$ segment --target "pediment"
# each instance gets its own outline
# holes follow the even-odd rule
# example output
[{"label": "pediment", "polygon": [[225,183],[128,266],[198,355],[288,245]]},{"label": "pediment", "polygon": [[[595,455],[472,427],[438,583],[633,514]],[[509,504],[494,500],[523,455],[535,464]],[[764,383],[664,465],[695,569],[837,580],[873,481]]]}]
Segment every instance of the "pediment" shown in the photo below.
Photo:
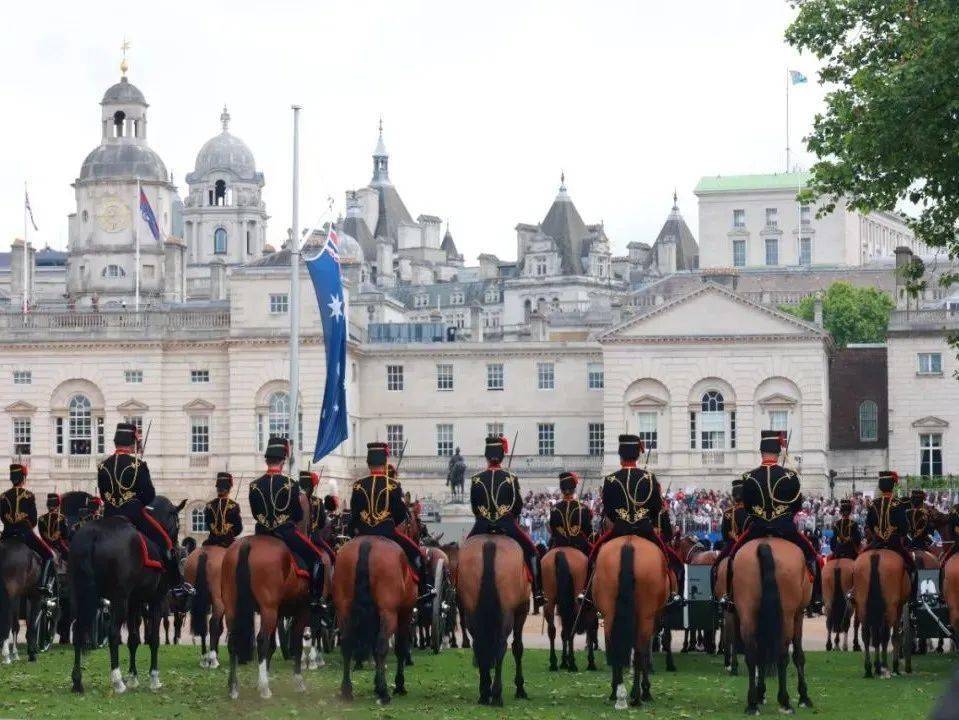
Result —
[{"label": "pediment", "polygon": [[659,397],[648,394],[643,394],[629,401],[629,407],[663,407],[667,405],[667,401]]},{"label": "pediment", "polygon": [[145,404],[132,398],[117,406],[118,411],[126,413],[135,413],[148,411],[149,407]]},{"label": "pediment", "polygon": [[757,401],[760,405],[794,405],[798,402],[795,398],[779,393],[773,393],[762,398]]},{"label": "pediment", "polygon": [[949,427],[949,422],[936,416],[927,416],[912,422],[912,427],[917,428],[944,428]]},{"label": "pediment", "polygon": [[215,405],[209,402],[199,398],[197,398],[183,406],[184,411],[189,412],[205,412],[215,410]]},{"label": "pediment", "polygon": [[15,413],[24,414],[36,412],[37,407],[28,402],[22,400],[18,400],[9,405],[4,410],[9,413]]},{"label": "pediment", "polygon": [[816,339],[824,339],[829,336],[823,329],[786,313],[751,301],[713,282],[707,282],[699,289],[656,307],[650,311],[627,320],[599,336],[599,342],[618,342],[641,341],[647,338],[708,339],[712,337],[736,337],[765,336]]}]

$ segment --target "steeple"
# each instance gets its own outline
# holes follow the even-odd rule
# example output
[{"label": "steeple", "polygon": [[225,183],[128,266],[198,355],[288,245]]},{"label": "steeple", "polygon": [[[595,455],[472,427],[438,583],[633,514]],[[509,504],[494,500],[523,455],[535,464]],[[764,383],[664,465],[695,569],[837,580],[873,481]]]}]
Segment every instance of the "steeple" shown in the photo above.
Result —
[{"label": "steeple", "polygon": [[565,182],[565,172],[561,169],[561,181],[558,192],[556,197],[556,201],[564,202],[570,200]]},{"label": "steeple", "polygon": [[378,129],[378,140],[373,155],[373,177],[371,181],[371,186],[386,185],[390,184],[388,173],[388,162],[389,156],[384,144],[383,135],[383,121],[381,116],[379,120]]},{"label": "steeple", "polygon": [[220,117],[222,128],[224,133],[228,132],[229,123],[231,118],[226,105],[224,105],[223,110]]}]

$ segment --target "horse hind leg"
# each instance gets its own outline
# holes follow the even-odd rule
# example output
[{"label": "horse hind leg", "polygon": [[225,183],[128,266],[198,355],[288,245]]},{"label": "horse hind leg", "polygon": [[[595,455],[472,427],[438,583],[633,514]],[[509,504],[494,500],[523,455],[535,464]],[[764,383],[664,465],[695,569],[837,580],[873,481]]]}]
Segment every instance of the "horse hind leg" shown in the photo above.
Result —
[{"label": "horse hind leg", "polygon": [[568,657],[567,668],[569,672],[578,672],[578,668],[575,657],[574,645],[575,639],[575,631],[571,628],[568,632],[567,644],[568,650]]},{"label": "horse hind leg", "polygon": [[151,657],[150,676],[150,690],[157,691],[163,687],[160,678],[158,659],[160,640],[160,631],[161,613],[160,609],[151,607],[148,625],[149,639]]},{"label": "horse hind leg", "polygon": [[521,632],[518,629],[513,635],[512,650],[515,666],[515,675],[514,679],[516,699],[528,699],[528,695],[525,690],[525,681],[522,668],[522,659],[524,648]]},{"label": "horse hind leg", "polygon": [[395,641],[395,653],[397,665],[394,681],[394,694],[402,696],[408,694],[405,685],[405,659],[408,653],[409,635],[402,627],[396,634]]},{"label": "horse hind leg", "polygon": [[667,672],[676,672],[677,668],[675,664],[672,649],[672,645],[671,641],[672,637],[672,631],[666,627],[663,632],[663,647],[665,654],[665,664]]},{"label": "horse hind leg", "polygon": [[503,654],[498,653],[493,670],[493,678],[490,693],[490,705],[497,707],[503,707],[502,686],[502,674],[503,656],[505,652],[501,653]]},{"label": "horse hind leg", "polygon": [[778,682],[779,686],[777,700],[778,698],[780,713],[785,714],[793,714],[794,710],[791,706],[787,683],[787,673],[789,657],[787,652],[783,651],[778,659],[777,666]]},{"label": "horse hind leg", "polygon": [[[389,648],[389,634],[381,631],[375,643],[374,654],[375,668],[374,687],[378,705],[386,705],[392,700],[389,691],[386,680],[386,658]],[[406,647],[403,657],[409,657],[408,647]]]},{"label": "horse hind leg", "polygon": [[306,691],[306,687],[302,670],[302,660],[304,644],[304,632],[308,619],[304,611],[300,611],[291,623],[291,634],[290,641],[293,660],[293,686],[295,691],[302,693]]},{"label": "horse hind leg", "polygon": [[813,707],[813,703],[809,697],[805,671],[805,656],[801,638],[797,638],[794,642],[793,647],[793,663],[796,669],[798,681],[798,686],[797,686],[799,698],[798,703],[800,707],[809,708]]},{"label": "horse hind leg", "polygon": [[269,683],[269,665],[274,647],[273,640],[277,626],[277,612],[275,608],[261,608],[261,624],[257,639],[258,680],[257,685],[261,699],[269,699],[273,696]]},{"label": "horse hind leg", "polygon": [[117,612],[116,616],[111,618],[110,636],[109,638],[110,660],[111,674],[110,672],[111,686],[116,694],[121,694],[125,692],[127,688],[123,680],[121,671],[119,665],[119,647],[121,643],[121,627],[123,619],[126,615],[126,609],[118,606],[125,605],[122,602],[115,605]]},{"label": "horse hind leg", "polygon": [[549,671],[556,671],[561,667],[566,668],[565,645],[564,643],[562,654],[562,664],[557,666],[557,658],[555,650],[556,628],[554,614],[549,606],[543,610],[547,620],[547,633],[549,641],[550,650],[549,659]]},{"label": "horse hind leg", "polygon": [[136,661],[137,652],[141,641],[140,634],[141,612],[139,606],[131,606],[127,619],[127,626],[128,636],[127,640],[129,659],[128,675],[126,681],[127,688],[134,689],[139,687],[138,671]]}]

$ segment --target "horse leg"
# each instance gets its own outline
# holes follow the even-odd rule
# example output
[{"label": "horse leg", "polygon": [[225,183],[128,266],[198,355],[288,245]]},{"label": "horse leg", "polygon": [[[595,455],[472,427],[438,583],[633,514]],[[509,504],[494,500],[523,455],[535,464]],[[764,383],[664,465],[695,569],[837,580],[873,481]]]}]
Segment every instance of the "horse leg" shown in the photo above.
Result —
[{"label": "horse leg", "polygon": [[273,695],[269,686],[269,664],[274,647],[273,640],[277,627],[278,617],[276,608],[261,607],[261,621],[260,630],[257,636],[258,678],[257,685],[261,699],[268,699]]},{"label": "horse leg", "polygon": [[800,707],[811,708],[813,704],[808,694],[808,690],[805,672],[805,654],[802,645],[802,638],[801,634],[794,639],[793,646],[793,663],[796,669],[798,681],[798,692],[799,698],[798,702]]},{"label": "horse leg", "polygon": [[666,662],[666,670],[670,672],[676,672],[677,670],[674,660],[672,650],[671,640],[672,632],[668,628],[664,630],[663,636],[663,640]]},{"label": "horse leg", "polygon": [[783,714],[793,714],[794,711],[791,705],[787,685],[787,673],[789,658],[788,651],[782,651],[777,662],[777,669],[779,689],[777,698],[780,706],[780,712]]},{"label": "horse leg", "polygon": [[[555,644],[556,632],[554,612],[552,607],[547,606],[544,611],[547,623],[547,632],[550,647],[549,666],[549,671],[557,671],[559,668],[557,661],[555,650]],[[563,652],[562,668],[566,668],[565,647],[564,643]]]},{"label": "horse leg", "polygon": [[568,658],[567,669],[571,672],[578,672],[578,668],[575,657],[574,645],[575,639],[575,628],[570,628],[567,632]]},{"label": "horse leg", "polygon": [[479,667],[480,684],[480,692],[478,704],[483,705],[490,705],[492,701],[491,694],[491,669],[488,665],[481,663]]},{"label": "horse leg", "polygon": [[691,630],[687,629],[683,631],[683,643],[680,652],[683,653],[688,653],[690,650],[690,636]]},{"label": "horse leg", "polygon": [[139,687],[138,672],[136,661],[137,651],[141,641],[140,634],[141,609],[138,603],[131,603],[127,616],[128,647],[129,659],[128,675],[126,679],[126,684],[128,688],[135,688]]},{"label": "horse leg", "polygon": [[228,650],[230,662],[228,685],[229,698],[236,700],[239,698],[239,694],[237,672],[237,664],[238,666],[237,654],[234,648],[234,640],[231,635],[228,639]]},{"label": "horse leg", "polygon": [[757,683],[757,670],[752,653],[747,652],[745,658],[748,677],[747,704],[745,711],[747,715],[759,715],[759,699]]},{"label": "horse leg", "polygon": [[[623,683],[623,667],[615,662],[612,664],[611,681],[611,692],[609,701],[618,701],[618,692]],[[607,648],[608,646],[608,635],[607,637]]]},{"label": "horse leg", "polygon": [[[378,705],[384,705],[392,701],[386,681],[386,657],[388,653],[390,632],[386,632],[384,619],[382,616],[378,619],[381,624],[381,629],[374,647],[374,660],[375,664],[374,687]],[[406,628],[405,636],[401,642],[404,646],[403,659],[409,655],[408,641],[409,637],[409,628]]]},{"label": "horse leg", "polygon": [[341,682],[340,694],[342,699],[348,701],[352,701],[354,697],[353,692],[353,687],[351,679],[352,663],[352,645],[351,641],[341,642],[341,649],[343,665],[343,674]]},{"label": "horse leg", "polygon": [[218,652],[219,641],[223,631],[223,614],[214,609],[209,620],[209,636],[208,659],[207,667],[211,669],[215,669],[219,667]]},{"label": "horse leg", "polygon": [[587,625],[586,639],[587,651],[587,671],[596,671],[597,667],[595,663],[594,649],[597,644],[598,628],[598,622],[590,620]]},{"label": "horse leg", "polygon": [[503,706],[502,687],[502,675],[503,655],[498,652],[493,671],[493,680],[491,688],[491,697],[490,702],[492,706],[499,707]]},{"label": "horse leg", "polygon": [[293,660],[293,682],[294,690],[298,692],[305,692],[306,688],[303,676],[302,669],[303,641],[304,633],[308,620],[308,611],[304,608],[299,611],[294,617],[291,623],[291,634],[290,641]]},{"label": "horse leg", "polygon": [[[515,699],[528,699],[528,695],[525,690],[525,682],[522,667],[522,659],[524,648],[521,632],[522,624],[520,623],[514,631],[512,645],[512,653],[514,658],[515,668],[514,685],[515,683]],[[498,667],[497,672],[500,672]]]},{"label": "horse leg", "polygon": [[397,667],[394,679],[394,694],[399,695],[406,695],[407,691],[405,687],[405,664],[402,660],[409,652],[405,638],[409,637],[406,630],[410,622],[409,616],[405,617],[399,617],[398,632],[396,633],[395,648],[395,653],[397,661]]},{"label": "horse leg", "polygon": [[630,694],[629,705],[634,706],[638,706],[642,704],[641,695],[641,668],[642,660],[639,646],[640,642],[633,648],[632,657],[633,675],[632,686]]},{"label": "horse leg", "polygon": [[461,634],[462,638],[461,647],[464,649],[470,649],[471,645],[467,629],[468,619],[465,611],[461,605],[459,608]]},{"label": "horse leg", "polygon": [[29,601],[28,605],[26,635],[28,662],[36,662],[37,658],[38,625],[42,609],[40,596],[36,596]]},{"label": "horse leg", "polygon": [[[127,689],[122,677],[119,665],[119,648],[121,641],[121,627],[123,620],[126,616],[126,601],[121,601],[113,606],[116,614],[111,617],[110,637],[109,638],[111,676],[111,684],[115,693],[120,694],[124,693]],[[137,626],[130,632],[138,632]]]},{"label": "horse leg", "polygon": [[855,616],[853,622],[853,652],[860,652],[862,648],[860,642],[860,629],[861,631],[860,622],[858,616]]},{"label": "horse leg", "polygon": [[148,639],[150,646],[151,657],[150,672],[150,689],[155,692],[163,687],[160,678],[158,659],[160,640],[161,609],[158,603],[151,603],[148,623],[147,628],[149,635]]}]

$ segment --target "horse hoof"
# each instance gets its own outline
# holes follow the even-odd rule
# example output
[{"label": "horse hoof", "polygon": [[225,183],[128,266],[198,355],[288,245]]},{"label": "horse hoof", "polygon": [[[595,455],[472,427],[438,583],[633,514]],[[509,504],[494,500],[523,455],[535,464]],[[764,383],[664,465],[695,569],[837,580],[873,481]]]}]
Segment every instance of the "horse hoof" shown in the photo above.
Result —
[{"label": "horse hoof", "polygon": [[491,699],[490,704],[491,706],[498,707],[502,707],[504,703],[502,697],[499,697]]},{"label": "horse hoof", "polygon": [[667,665],[666,670],[669,672],[677,672],[677,667],[674,665]]},{"label": "horse hoof", "polygon": [[139,685],[138,675],[131,675],[125,680],[127,689],[138,689]]},{"label": "horse hoof", "polygon": [[234,687],[229,690],[229,696],[231,700],[238,700],[240,695],[238,689],[239,688]]},{"label": "horse hoof", "polygon": [[298,674],[294,674],[293,679],[293,686],[295,691],[301,693],[306,692],[306,687],[304,679],[302,675]]},{"label": "horse hoof", "polygon": [[310,660],[312,661],[309,661],[307,666],[308,670],[316,670],[319,668],[319,664],[314,660]]},{"label": "horse hoof", "polygon": [[394,689],[394,695],[398,695],[403,696],[407,695],[407,691],[404,686],[395,686]]},{"label": "horse hoof", "polygon": [[490,705],[490,701],[488,698],[480,697],[477,701],[479,705],[486,706]]},{"label": "horse hoof", "polygon": [[552,663],[551,663],[549,667],[549,671],[552,672],[557,672],[559,668],[556,664]]},{"label": "horse hoof", "polygon": [[638,707],[642,705],[642,702],[640,698],[636,697],[632,697],[629,701],[629,705],[633,707]]},{"label": "horse hoof", "polygon": [[746,715],[755,716],[759,716],[760,714],[759,708],[755,706],[747,706],[745,713]]},{"label": "horse hoof", "polygon": [[388,694],[383,696],[378,697],[376,701],[378,705],[383,706],[387,705],[391,702],[391,698]]},{"label": "horse hoof", "polygon": [[218,669],[220,666],[220,664],[217,657],[212,657],[208,662],[208,669]]},{"label": "horse hoof", "polygon": [[207,657],[202,657],[199,662],[199,666],[203,669],[205,669],[209,668],[209,661]]},{"label": "horse hoof", "polygon": [[341,688],[340,696],[343,701],[351,702],[354,700],[354,696],[352,688]]},{"label": "horse hoof", "polygon": [[891,679],[892,676],[889,670],[885,669],[881,670],[880,675],[879,675],[881,679]]},{"label": "horse hoof", "polygon": [[150,671],[150,690],[155,691],[162,689],[163,685],[160,680],[159,671]]},{"label": "horse hoof", "polygon": [[521,688],[518,688],[515,693],[515,699],[529,699],[529,697],[525,690]]},{"label": "horse hoof", "polygon": [[782,707],[782,706],[778,709],[780,714],[787,715],[791,715],[795,712],[793,708],[788,706]]},{"label": "horse hoof", "polygon": [[259,694],[262,699],[267,700],[272,697],[272,693],[269,687],[260,687],[259,690]]},{"label": "horse hoof", "polygon": [[578,672],[578,666],[574,664],[570,664],[568,668],[569,673],[574,673]]},{"label": "horse hoof", "polygon": [[598,670],[597,666],[593,663],[590,663],[587,667],[587,671],[596,671]]},{"label": "horse hoof", "polygon": [[798,703],[800,707],[807,708],[813,708],[813,703],[808,697],[800,699],[799,703]]}]

